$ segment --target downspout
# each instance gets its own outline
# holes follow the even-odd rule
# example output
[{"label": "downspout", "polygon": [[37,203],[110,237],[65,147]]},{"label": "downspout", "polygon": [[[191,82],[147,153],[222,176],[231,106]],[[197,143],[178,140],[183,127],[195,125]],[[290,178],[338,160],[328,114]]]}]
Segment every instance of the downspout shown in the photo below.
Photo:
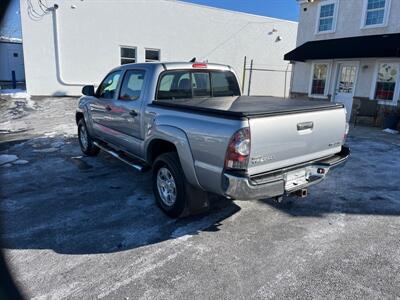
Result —
[{"label": "downspout", "polygon": [[286,100],[286,96],[287,82],[287,75],[290,63],[288,63],[285,70],[284,86],[284,100]]},{"label": "downspout", "polygon": [[66,86],[83,86],[87,85],[85,83],[69,82],[65,80],[64,79],[62,75],[62,70],[60,57],[59,40],[58,31],[57,12],[58,6],[56,3],[53,7],[47,9],[52,12],[53,30],[54,47],[55,53],[56,73],[58,82],[63,85]]},{"label": "downspout", "polygon": [[291,69],[290,80],[289,93],[288,98],[292,98],[293,85],[294,81],[295,62],[293,61],[288,62],[292,65]]}]

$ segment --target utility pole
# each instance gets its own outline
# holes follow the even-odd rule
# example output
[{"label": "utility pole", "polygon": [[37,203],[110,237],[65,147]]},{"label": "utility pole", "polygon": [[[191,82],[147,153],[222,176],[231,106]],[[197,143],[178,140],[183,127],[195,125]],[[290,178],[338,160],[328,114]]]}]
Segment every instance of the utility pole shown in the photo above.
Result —
[{"label": "utility pole", "polygon": [[250,95],[251,83],[252,78],[253,66],[253,59],[251,59],[250,68],[249,80],[248,89],[248,96]]},{"label": "utility pole", "polygon": [[245,83],[246,69],[247,57],[245,55],[244,60],[243,70],[242,79],[242,93],[244,90]]}]

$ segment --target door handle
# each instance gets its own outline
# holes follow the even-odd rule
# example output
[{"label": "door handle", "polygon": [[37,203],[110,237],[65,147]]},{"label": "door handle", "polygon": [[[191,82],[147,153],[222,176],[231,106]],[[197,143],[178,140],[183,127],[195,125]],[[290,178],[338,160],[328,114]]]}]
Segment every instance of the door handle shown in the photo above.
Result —
[{"label": "door handle", "polygon": [[138,114],[135,110],[131,110],[129,113],[132,117],[136,117]]},{"label": "door handle", "polygon": [[310,122],[306,122],[300,123],[297,124],[297,129],[298,131],[307,130],[312,130],[314,128],[314,124],[311,120]]},{"label": "door handle", "polygon": [[104,108],[108,111],[111,111],[112,109],[110,105],[108,105]]}]

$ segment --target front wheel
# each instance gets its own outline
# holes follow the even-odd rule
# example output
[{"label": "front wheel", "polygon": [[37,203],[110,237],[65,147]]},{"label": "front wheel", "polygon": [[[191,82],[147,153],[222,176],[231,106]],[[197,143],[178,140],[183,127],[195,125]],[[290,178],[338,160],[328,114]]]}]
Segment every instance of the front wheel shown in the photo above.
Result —
[{"label": "front wheel", "polygon": [[154,163],[152,180],[153,184],[153,190],[156,200],[157,205],[171,218],[176,218],[184,216],[187,210],[187,201],[185,197],[185,177],[177,153],[172,152],[170,153],[166,153],[159,156]]},{"label": "front wheel", "polygon": [[84,154],[90,156],[94,156],[98,154],[100,150],[97,146],[94,145],[92,138],[91,138],[87,129],[86,122],[85,124],[84,119],[80,119],[78,123],[78,137],[81,150]]}]

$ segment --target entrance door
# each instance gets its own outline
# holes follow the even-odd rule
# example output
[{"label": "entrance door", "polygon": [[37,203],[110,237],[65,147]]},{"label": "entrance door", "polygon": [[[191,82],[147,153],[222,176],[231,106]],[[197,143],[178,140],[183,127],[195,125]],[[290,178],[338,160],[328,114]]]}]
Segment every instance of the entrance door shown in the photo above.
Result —
[{"label": "entrance door", "polygon": [[354,92],[355,90],[357,76],[358,66],[356,63],[340,63],[338,69],[337,81],[335,91],[334,101],[339,103],[343,103],[347,111],[347,121],[351,120],[350,119],[352,109]]}]

